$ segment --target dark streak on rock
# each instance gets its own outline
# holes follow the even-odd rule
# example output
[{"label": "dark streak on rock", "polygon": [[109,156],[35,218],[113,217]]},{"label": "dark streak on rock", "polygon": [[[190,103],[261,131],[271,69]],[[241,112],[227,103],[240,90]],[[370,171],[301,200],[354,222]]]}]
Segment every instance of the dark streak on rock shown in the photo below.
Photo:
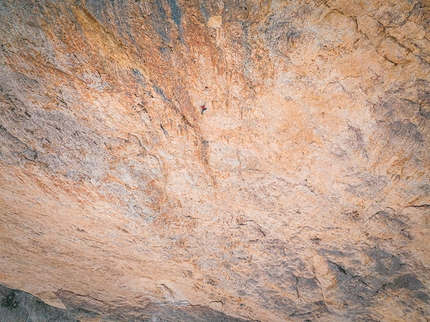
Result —
[{"label": "dark streak on rock", "polygon": [[332,264],[342,273],[346,275],[349,275],[345,269],[340,265],[331,261],[327,261]]},{"label": "dark streak on rock", "polygon": [[153,88],[156,92],[156,93],[160,95],[164,101],[171,103],[172,103],[171,100],[166,97],[163,90],[160,88],[154,85],[153,84]]},{"label": "dark streak on rock", "polygon": [[169,139],[169,134],[168,133],[165,129],[162,124],[160,124],[160,128],[161,128],[163,132],[167,139],[168,137]]}]

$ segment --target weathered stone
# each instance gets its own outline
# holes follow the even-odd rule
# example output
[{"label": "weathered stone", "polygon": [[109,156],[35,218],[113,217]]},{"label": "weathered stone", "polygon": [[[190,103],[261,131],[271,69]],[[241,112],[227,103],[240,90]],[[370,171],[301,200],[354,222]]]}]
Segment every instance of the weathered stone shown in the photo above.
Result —
[{"label": "weathered stone", "polygon": [[424,321],[430,314],[429,227],[430,203],[430,67],[429,4],[425,1],[347,1],[343,0],[245,1],[170,0],[140,1],[74,0],[60,1],[0,0],[0,283],[29,292],[49,304],[68,310],[81,320],[179,320],[342,321]]},{"label": "weathered stone", "polygon": [[10,289],[4,286],[0,285],[0,322],[23,321],[45,322],[49,321],[56,322],[76,322],[71,313],[63,309],[50,306],[44,303],[39,299],[27,293],[17,290]]}]

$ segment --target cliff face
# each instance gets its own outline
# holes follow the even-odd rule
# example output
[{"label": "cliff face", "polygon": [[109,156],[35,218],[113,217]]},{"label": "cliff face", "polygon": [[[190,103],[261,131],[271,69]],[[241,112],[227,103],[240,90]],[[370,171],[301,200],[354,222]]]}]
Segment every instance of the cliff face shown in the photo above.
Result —
[{"label": "cliff face", "polygon": [[0,321],[3,322],[27,321],[36,322],[80,322],[72,317],[72,313],[60,308],[50,306],[44,303],[30,294],[17,290],[12,290],[0,285]]},{"label": "cliff face", "polygon": [[92,0],[60,1],[0,0],[0,283],[32,293],[52,305],[69,309],[83,320],[94,320],[103,316],[166,319],[177,314],[176,320],[242,319],[268,321],[425,321],[430,314],[430,221],[430,8],[427,0],[351,0],[306,1],[186,0],[122,1]]}]

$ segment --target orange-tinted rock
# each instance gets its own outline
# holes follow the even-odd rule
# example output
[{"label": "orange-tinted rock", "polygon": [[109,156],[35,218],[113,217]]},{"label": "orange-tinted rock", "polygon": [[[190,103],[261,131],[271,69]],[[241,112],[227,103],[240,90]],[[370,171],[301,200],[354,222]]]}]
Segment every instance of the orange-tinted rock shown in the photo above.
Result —
[{"label": "orange-tinted rock", "polygon": [[0,283],[27,291],[56,306],[90,311],[95,315],[151,317],[180,308],[178,319],[231,318],[266,321],[310,320],[423,321],[429,314],[429,285],[430,143],[430,76],[429,8],[424,1],[299,1],[259,2],[158,0],[154,1],[80,1],[42,2],[4,0],[0,12]]}]

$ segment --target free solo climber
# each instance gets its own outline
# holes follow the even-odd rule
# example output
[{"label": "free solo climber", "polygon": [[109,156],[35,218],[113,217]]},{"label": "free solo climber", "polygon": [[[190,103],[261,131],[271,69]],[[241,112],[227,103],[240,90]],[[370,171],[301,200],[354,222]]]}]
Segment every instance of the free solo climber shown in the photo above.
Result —
[{"label": "free solo climber", "polygon": [[204,104],[200,106],[201,110],[201,115],[203,115],[204,111],[208,110],[207,109],[205,106],[206,103],[204,103]]}]

